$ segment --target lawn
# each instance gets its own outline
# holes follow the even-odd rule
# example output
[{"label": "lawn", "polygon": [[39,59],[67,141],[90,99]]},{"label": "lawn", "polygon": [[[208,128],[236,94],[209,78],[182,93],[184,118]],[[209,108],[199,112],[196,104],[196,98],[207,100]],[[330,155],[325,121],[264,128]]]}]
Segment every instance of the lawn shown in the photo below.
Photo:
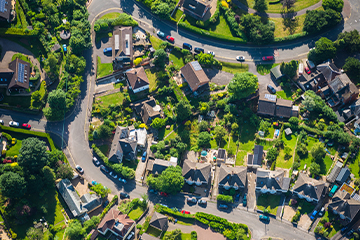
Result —
[{"label": "lawn", "polygon": [[310,203],[303,199],[299,199],[298,202],[298,206],[302,207],[300,212],[302,215],[305,214],[310,214],[314,209],[315,207],[316,206],[311,203]]},{"label": "lawn", "polygon": [[128,215],[130,218],[131,219],[135,221],[137,221],[141,216],[144,212],[144,210],[140,207],[139,206],[136,208],[131,210]]},{"label": "lawn", "polygon": [[119,15],[120,17],[120,13],[118,12],[112,12],[108,13],[104,15],[101,17],[99,18],[102,19],[114,19],[118,17]]},{"label": "lawn", "polygon": [[259,145],[263,146],[264,148],[264,150],[268,150],[269,149],[273,146],[273,142],[272,141],[260,140],[258,144]]},{"label": "lawn", "polygon": [[179,9],[177,9],[176,14],[175,12],[174,18],[176,21],[177,22],[178,22],[180,18],[183,14],[183,12]]},{"label": "lawn", "polygon": [[161,231],[151,226],[149,226],[146,232],[147,233],[152,236],[156,237],[160,236],[161,232]]},{"label": "lawn", "polygon": [[330,156],[328,155],[327,154],[323,160],[323,163],[320,164],[320,174],[323,175],[327,175],[327,173],[331,167],[333,162]]},{"label": "lawn", "polygon": [[275,29],[274,34],[275,38],[280,38],[295,34],[301,33],[303,30],[303,26],[306,15],[307,14],[305,14],[295,17],[296,20],[294,21],[288,18],[270,18],[269,21],[271,21],[275,23]]},{"label": "lawn", "polygon": [[169,129],[167,129],[164,127],[160,129],[159,128],[158,135],[158,139],[159,141],[164,139],[164,137],[168,135],[174,128],[174,125],[171,125]]},{"label": "lawn", "polygon": [[289,100],[292,100],[292,92],[290,88],[285,88],[284,90],[276,92],[276,94],[277,98]]},{"label": "lawn", "polygon": [[230,139],[230,142],[227,143],[225,147],[225,150],[227,150],[228,155],[235,155],[237,148],[236,144],[237,138],[237,136],[231,135],[230,137],[226,136],[226,139]]},{"label": "lawn", "polygon": [[275,63],[271,64],[262,64],[256,65],[257,72],[262,75],[266,75],[270,73],[270,70],[274,67],[275,67],[280,64],[278,63]]},{"label": "lawn", "polygon": [[106,144],[102,145],[98,146],[98,147],[102,153],[106,156],[107,156],[109,149],[109,145]]},{"label": "lawn", "polygon": [[115,93],[107,95],[100,97],[101,104],[103,107],[107,107],[112,104],[116,104],[121,103],[123,102],[124,96],[122,92],[118,92],[116,93]]},{"label": "lawn", "polygon": [[152,69],[146,69],[145,72],[149,80],[149,91],[151,92],[156,90],[157,84],[156,72],[154,68],[150,68]]},{"label": "lawn", "polygon": [[[315,4],[321,0],[297,0],[294,5],[294,11],[296,12],[311,6]],[[275,4],[267,4],[268,8],[267,13],[281,13],[283,8],[282,9],[282,4],[280,0],[279,3]],[[241,0],[239,1],[253,9],[255,2],[255,0]],[[271,2],[275,2],[272,0],[266,0],[267,3]]]},{"label": "lawn", "polygon": [[270,213],[271,214],[276,215],[278,207],[279,207],[281,196],[279,195],[265,194],[261,194],[257,199],[257,209],[263,211],[266,209],[268,209]]},{"label": "lawn", "polygon": [[[329,219],[333,228],[328,228],[327,230],[328,234],[327,238],[329,239],[333,237],[342,227],[338,221],[338,215],[336,215],[331,212],[325,211],[325,213],[322,219]],[[318,225],[316,226],[322,226],[323,228],[323,224],[319,221]],[[330,232],[328,231],[331,230]]]},{"label": "lawn", "polygon": [[191,240],[191,233],[181,233],[181,240]]},{"label": "lawn", "polygon": [[235,165],[238,166],[243,166],[246,160],[244,160],[246,155],[247,155],[247,152],[245,151],[239,150],[236,157],[236,161]]},{"label": "lawn", "polygon": [[351,173],[353,173],[357,179],[358,178],[360,177],[360,170],[359,166],[360,154],[358,154],[356,159],[351,162],[349,166]]},{"label": "lawn", "polygon": [[181,52],[174,49],[170,52],[169,57],[169,61],[172,61],[174,65],[175,65],[181,68],[182,67],[184,66],[183,55]]},{"label": "lawn", "polygon": [[163,41],[160,39],[152,35],[150,35],[150,40],[152,45],[155,50],[159,49],[160,47],[160,45]]},{"label": "lawn", "polygon": [[101,60],[99,56],[98,55],[97,72],[97,78],[100,78],[111,74],[112,72],[113,74],[113,68],[112,63],[101,63]]},{"label": "lawn", "polygon": [[273,124],[269,129],[267,135],[266,134],[265,138],[270,138],[271,140],[274,136],[275,128],[274,130]]},{"label": "lawn", "polygon": [[10,148],[10,149],[6,151],[6,157],[14,156],[19,154],[19,151],[22,145],[22,139],[20,140],[21,139],[16,139],[16,144],[11,147]]},{"label": "lawn", "polygon": [[[285,157],[285,153],[284,149],[281,149],[278,157],[276,160],[276,167],[281,168],[290,169],[293,163],[293,156],[286,160]],[[291,149],[291,153],[295,152],[294,151],[294,149]]]},{"label": "lawn", "polygon": [[297,138],[294,133],[288,136],[286,135],[284,131],[282,133],[282,140],[284,141],[285,145],[293,149],[294,149],[296,144]]},{"label": "lawn", "polygon": [[221,62],[222,64],[222,71],[228,72],[233,74],[238,73],[247,72],[249,68],[250,67],[246,64],[238,63]]}]

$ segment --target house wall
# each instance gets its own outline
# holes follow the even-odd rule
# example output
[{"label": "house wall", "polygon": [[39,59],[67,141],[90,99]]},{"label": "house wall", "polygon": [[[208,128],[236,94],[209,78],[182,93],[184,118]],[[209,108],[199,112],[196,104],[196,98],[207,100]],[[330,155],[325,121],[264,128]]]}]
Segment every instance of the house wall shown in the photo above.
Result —
[{"label": "house wall", "polygon": [[[138,88],[132,91],[135,93],[137,93],[144,90],[149,89],[149,85],[147,85],[140,88]],[[131,87],[130,88],[131,90]]]}]

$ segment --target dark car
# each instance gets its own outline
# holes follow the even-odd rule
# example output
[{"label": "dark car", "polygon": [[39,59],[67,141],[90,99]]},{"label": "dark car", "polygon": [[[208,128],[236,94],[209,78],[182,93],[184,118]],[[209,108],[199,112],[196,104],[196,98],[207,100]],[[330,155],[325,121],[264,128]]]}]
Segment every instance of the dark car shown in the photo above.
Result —
[{"label": "dark car", "polygon": [[243,206],[246,207],[247,205],[247,195],[245,192],[243,199]]},{"label": "dark car", "polygon": [[105,166],[101,165],[100,164],[100,169],[105,172],[108,173],[109,171]]},{"label": "dark car", "polygon": [[269,86],[268,84],[267,89],[270,93],[275,94],[276,92],[275,88],[270,85]]},{"label": "dark car", "polygon": [[174,38],[168,35],[166,38],[167,40],[173,43],[174,43]]},{"label": "dark car", "polygon": [[204,53],[204,49],[203,48],[195,47],[194,50],[196,53],[200,53],[200,52]]},{"label": "dark car", "polygon": [[350,237],[354,232],[354,230],[352,229],[345,235],[348,237]]},{"label": "dark car", "polygon": [[237,194],[235,197],[235,202],[238,202],[240,198],[240,194]]},{"label": "dark car", "polygon": [[228,209],[228,205],[224,204],[219,204],[219,209]]},{"label": "dark car", "polygon": [[183,43],[183,48],[186,49],[187,49],[191,51],[192,49],[192,45],[191,45],[187,43]]},{"label": "dark car", "polygon": [[147,152],[144,152],[141,159],[143,163],[144,161],[145,163]]},{"label": "dark car", "polygon": [[121,199],[126,198],[130,198],[129,194],[128,194],[124,192],[120,192],[120,197]]},{"label": "dark car", "polygon": [[259,219],[263,221],[270,221],[270,218],[268,216],[264,215],[260,214],[262,215],[259,215]]},{"label": "dark car", "polygon": [[274,60],[274,57],[272,56],[266,56],[262,57],[262,60],[265,61],[270,61]]}]

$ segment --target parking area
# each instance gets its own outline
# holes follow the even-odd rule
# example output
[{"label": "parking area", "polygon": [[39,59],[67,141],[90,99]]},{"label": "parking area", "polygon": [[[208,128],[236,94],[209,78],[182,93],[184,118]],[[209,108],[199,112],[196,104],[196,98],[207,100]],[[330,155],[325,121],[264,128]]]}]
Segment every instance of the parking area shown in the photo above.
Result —
[{"label": "parking area", "polygon": [[113,44],[112,45],[113,39],[111,39],[114,37],[107,38],[109,37],[106,37],[100,40],[100,41],[96,43],[96,48],[94,48],[94,54],[100,57],[101,61],[101,63],[111,63],[112,61],[112,53],[111,51],[105,54],[104,55],[104,51],[103,53],[104,48],[111,48]]},{"label": "parking area", "polygon": [[248,172],[247,175],[248,180],[247,193],[247,205],[248,209],[254,209],[254,208],[256,205],[256,196],[255,192],[256,182],[255,183],[256,178],[256,174],[252,172]]},{"label": "parking area", "polygon": [[204,71],[208,77],[210,81],[218,85],[228,85],[233,77],[235,75],[227,72],[221,71],[217,69],[207,68],[203,68]]}]

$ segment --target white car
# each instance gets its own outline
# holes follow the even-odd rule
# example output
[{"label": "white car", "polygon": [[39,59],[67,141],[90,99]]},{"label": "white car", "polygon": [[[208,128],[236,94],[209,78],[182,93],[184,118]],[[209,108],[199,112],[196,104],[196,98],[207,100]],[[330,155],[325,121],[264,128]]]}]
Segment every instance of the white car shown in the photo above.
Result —
[{"label": "white car", "polygon": [[207,201],[203,199],[199,199],[198,202],[198,204],[206,205],[207,203]]},{"label": "white car", "polygon": [[14,121],[10,121],[9,124],[9,126],[14,127],[19,127],[19,123]]},{"label": "white car", "polygon": [[188,197],[187,200],[187,202],[196,203],[197,201],[197,199],[193,197]]},{"label": "white car", "polygon": [[84,173],[84,170],[82,169],[83,168],[78,165],[76,165],[75,168],[79,173]]},{"label": "white car", "polygon": [[109,175],[114,178],[116,179],[117,177],[116,173],[110,172]]},{"label": "white car", "polygon": [[238,61],[245,61],[245,57],[243,56],[237,56],[236,59]]},{"label": "white car", "polygon": [[213,55],[215,58],[215,53],[213,51],[209,51],[206,53]]},{"label": "white car", "polygon": [[0,120],[0,124],[3,125],[4,125],[4,121],[2,120]]},{"label": "white car", "polygon": [[99,166],[100,164],[100,163],[96,157],[93,157],[93,161],[96,166]]}]

